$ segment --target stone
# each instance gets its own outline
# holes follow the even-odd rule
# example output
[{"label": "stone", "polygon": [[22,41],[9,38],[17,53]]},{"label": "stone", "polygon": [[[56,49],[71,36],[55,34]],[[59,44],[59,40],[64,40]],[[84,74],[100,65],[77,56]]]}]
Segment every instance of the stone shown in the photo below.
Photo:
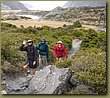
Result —
[{"label": "stone", "polygon": [[74,77],[71,77],[70,82],[73,86],[77,86],[78,82],[75,78],[74,80]]},{"label": "stone", "polygon": [[3,91],[2,89],[1,94],[7,94],[7,93],[4,89]]},{"label": "stone", "polygon": [[30,84],[28,88],[29,89],[28,93],[31,94],[60,94],[64,93],[64,92],[67,88],[67,84],[68,84],[71,77],[71,73],[69,68],[63,68],[59,69],[54,66],[50,65],[44,68],[42,69],[44,70],[36,71],[36,72],[35,76],[31,79]]},{"label": "stone", "polygon": [[71,92],[74,94],[94,94],[94,88],[86,85],[79,85]]}]

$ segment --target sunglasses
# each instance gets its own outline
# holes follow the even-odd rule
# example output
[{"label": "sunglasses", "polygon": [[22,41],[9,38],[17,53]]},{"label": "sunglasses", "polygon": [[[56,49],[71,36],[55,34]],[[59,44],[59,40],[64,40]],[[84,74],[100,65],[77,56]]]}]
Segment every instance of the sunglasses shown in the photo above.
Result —
[{"label": "sunglasses", "polygon": [[26,42],[29,43],[33,43],[31,42]]}]

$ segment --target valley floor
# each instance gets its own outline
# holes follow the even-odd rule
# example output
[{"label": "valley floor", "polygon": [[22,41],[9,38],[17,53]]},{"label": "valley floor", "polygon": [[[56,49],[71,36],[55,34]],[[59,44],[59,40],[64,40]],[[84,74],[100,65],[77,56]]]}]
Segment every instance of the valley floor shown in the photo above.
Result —
[{"label": "valley floor", "polygon": [[[63,27],[64,24],[69,25],[73,25],[73,23],[67,22],[58,21],[52,20],[54,21],[50,20],[38,19],[35,20],[31,19],[26,20],[24,19],[21,19],[17,20],[8,20],[2,21],[0,22],[9,23],[15,25],[18,27],[21,27],[21,25],[25,27],[29,27],[30,26],[35,27],[33,26],[40,27],[45,26],[43,25],[49,26],[54,28]],[[90,28],[95,30],[98,31],[99,30],[106,31],[106,28],[97,27],[92,25],[82,25],[82,29],[86,29],[86,30],[90,29]]]},{"label": "valley floor", "polygon": [[41,27],[45,25],[48,26],[57,28],[58,27],[62,27],[65,23],[67,25],[71,25],[73,24],[68,22],[54,21],[47,20],[39,19],[34,20],[30,19],[26,20],[22,19],[18,20],[10,20],[2,21],[0,22],[10,23],[16,25],[18,27],[20,27],[22,25],[25,27],[32,26],[32,27],[36,26],[37,27]]}]

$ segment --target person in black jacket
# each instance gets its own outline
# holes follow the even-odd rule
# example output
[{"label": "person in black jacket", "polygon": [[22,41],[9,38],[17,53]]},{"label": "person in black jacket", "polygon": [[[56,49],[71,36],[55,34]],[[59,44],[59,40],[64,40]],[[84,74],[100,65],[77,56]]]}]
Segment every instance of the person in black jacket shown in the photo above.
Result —
[{"label": "person in black jacket", "polygon": [[27,58],[25,63],[23,67],[27,72],[29,68],[32,69],[32,74],[34,77],[36,70],[36,69],[38,65],[38,57],[39,57],[36,47],[34,47],[33,42],[32,40],[29,40],[27,41],[28,45],[26,46],[25,47],[26,41],[23,41],[22,45],[20,47],[20,51],[26,51],[27,53]]}]

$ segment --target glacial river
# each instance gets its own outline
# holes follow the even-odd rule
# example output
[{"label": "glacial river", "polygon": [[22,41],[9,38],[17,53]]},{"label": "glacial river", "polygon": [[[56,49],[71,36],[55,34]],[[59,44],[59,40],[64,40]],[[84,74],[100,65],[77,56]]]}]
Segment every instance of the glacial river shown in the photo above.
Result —
[{"label": "glacial river", "polygon": [[33,15],[18,15],[16,16],[21,16],[28,17],[34,20],[41,18],[41,17]]}]

